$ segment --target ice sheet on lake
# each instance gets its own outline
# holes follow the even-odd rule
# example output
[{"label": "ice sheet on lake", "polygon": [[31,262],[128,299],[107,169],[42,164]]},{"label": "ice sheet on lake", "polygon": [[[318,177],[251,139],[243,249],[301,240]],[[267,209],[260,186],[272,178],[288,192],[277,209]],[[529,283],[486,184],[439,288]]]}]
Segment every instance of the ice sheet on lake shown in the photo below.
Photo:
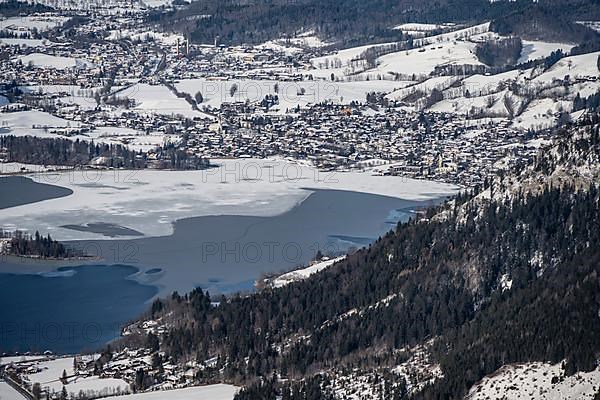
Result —
[{"label": "ice sheet on lake", "polygon": [[453,185],[388,176],[373,176],[368,172],[323,172],[307,166],[281,160],[247,160],[221,160],[213,161],[218,167],[202,171],[160,171],[152,170],[130,171],[117,170],[44,173],[29,175],[36,181],[65,187],[73,190],[73,194],[63,198],[43,201],[38,203],[0,210],[0,226],[13,226],[35,232],[51,233],[54,238],[61,240],[90,239],[108,239],[100,233],[76,231],[60,227],[66,225],[82,225],[90,223],[104,223],[136,230],[147,236],[164,236],[172,233],[172,223],[177,220],[194,216],[223,215],[274,216],[289,210],[302,201],[312,192],[306,188],[345,190],[384,195],[410,200],[427,200],[452,194],[457,188]]}]

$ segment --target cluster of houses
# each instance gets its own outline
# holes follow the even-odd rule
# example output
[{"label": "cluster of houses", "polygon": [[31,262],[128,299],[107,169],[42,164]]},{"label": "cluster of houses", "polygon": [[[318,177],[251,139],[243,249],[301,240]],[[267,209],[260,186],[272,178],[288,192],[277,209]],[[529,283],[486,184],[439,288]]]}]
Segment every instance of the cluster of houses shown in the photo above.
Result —
[{"label": "cluster of houses", "polygon": [[[218,362],[216,358],[207,360],[203,362],[191,361],[182,364],[170,362],[165,353],[146,349],[124,349],[108,353],[58,357],[49,352],[37,355],[10,356],[11,361],[4,364],[0,369],[1,376],[5,378],[27,398],[35,398],[33,385],[39,383],[43,398],[62,400],[61,391],[57,387],[65,386],[68,399],[98,398],[140,392],[172,390],[198,385],[200,371],[216,367]],[[36,375],[46,370],[51,363],[59,362],[64,359],[65,369],[52,367],[55,377],[47,373],[43,374],[51,381],[47,382],[39,382]],[[80,393],[70,393],[69,384],[77,383]]]},{"label": "cluster of houses", "polygon": [[210,158],[231,157],[260,157],[281,156],[293,159],[305,160],[322,169],[367,169],[376,174],[399,175],[420,179],[430,179],[470,186],[482,183],[486,177],[500,168],[509,168],[526,161],[535,155],[539,140],[546,138],[543,133],[528,133],[510,128],[507,122],[484,127],[468,126],[463,115],[424,112],[418,113],[391,108],[376,109],[363,105],[346,106],[331,104],[320,104],[301,109],[292,118],[289,114],[276,115],[260,114],[256,108],[241,103],[229,105],[223,108],[219,123],[211,125],[208,132],[200,132],[188,141],[191,149]]}]

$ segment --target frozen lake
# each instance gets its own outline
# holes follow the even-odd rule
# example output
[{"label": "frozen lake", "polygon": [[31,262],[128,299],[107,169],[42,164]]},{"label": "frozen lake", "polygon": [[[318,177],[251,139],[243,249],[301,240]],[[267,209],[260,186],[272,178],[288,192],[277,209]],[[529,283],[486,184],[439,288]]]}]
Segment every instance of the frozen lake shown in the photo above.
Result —
[{"label": "frozen lake", "polygon": [[[36,261],[4,257],[0,262],[0,301],[7,306],[0,313],[0,324],[4,330],[0,351],[52,350],[59,352],[90,350],[117,336],[122,325],[139,314],[156,295],[165,296],[176,290],[182,293],[199,286],[213,294],[252,290],[256,280],[266,273],[279,273],[307,264],[319,250],[324,254],[337,255],[367,245],[411,215],[413,209],[429,205],[455,190],[451,186],[425,182],[419,187],[404,186],[408,199],[398,198],[399,187],[390,187],[390,179],[376,184],[344,178],[329,187],[307,189],[301,185],[312,181],[266,183],[259,185],[244,180],[236,184],[218,182],[203,186],[196,183],[181,189],[184,179],[191,175],[166,172],[162,176],[170,179],[158,182],[143,175],[140,181],[130,184],[99,182],[92,184],[75,181],[65,186],[74,193],[65,197],[0,210],[0,224],[20,226],[37,223],[41,232],[69,239],[76,237],[93,237],[86,240],[71,240],[66,243],[99,257],[92,265],[81,266],[79,261]],[[165,187],[173,188],[181,207],[163,212],[166,223],[156,220],[159,204],[169,207],[171,194]],[[152,204],[152,192],[156,199],[155,208],[138,214],[132,211],[136,204]],[[102,207],[118,204],[123,212],[122,218],[112,212],[102,212]],[[336,186],[351,189],[350,181],[372,193],[335,189]],[[38,195],[54,193],[55,186],[39,186]],[[22,183],[27,189],[31,182],[13,181],[12,190],[18,193]],[[92,187],[97,194],[96,199],[89,195]],[[91,217],[83,220],[78,210]],[[376,194],[387,191],[397,196]],[[399,186],[408,184],[404,181],[397,180]],[[13,215],[24,214],[21,220]],[[382,177],[369,177],[376,181]],[[54,337],[52,329],[58,330]]]},{"label": "frozen lake", "polygon": [[[28,176],[37,184],[38,193],[44,193],[47,200],[0,209],[0,226],[15,227],[45,234],[49,233],[57,240],[79,240],[84,239],[103,240],[118,236],[124,239],[140,234],[147,236],[164,236],[172,234],[175,221],[192,217],[222,215],[271,216],[282,214],[301,202],[315,189],[343,190],[387,196],[409,200],[424,201],[455,193],[457,188],[453,185],[388,176],[375,176],[370,172],[323,172],[307,166],[282,160],[265,160],[244,159],[210,161],[219,167],[201,171],[113,170],[83,170],[55,173],[37,173]],[[11,188],[4,186],[15,195],[23,191],[26,184],[13,184]],[[58,198],[49,194],[52,189],[72,194]],[[3,179],[25,179],[16,177]]]}]

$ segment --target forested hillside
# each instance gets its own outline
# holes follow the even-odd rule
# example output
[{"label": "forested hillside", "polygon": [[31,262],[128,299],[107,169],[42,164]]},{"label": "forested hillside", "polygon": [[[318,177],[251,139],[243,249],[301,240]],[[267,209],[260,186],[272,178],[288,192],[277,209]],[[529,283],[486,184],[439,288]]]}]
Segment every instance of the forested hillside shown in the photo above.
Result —
[{"label": "forested hillside", "polygon": [[[530,361],[565,362],[565,373],[595,369],[600,351],[599,320],[600,298],[600,206],[599,178],[600,136],[597,116],[591,116],[578,125],[555,133],[560,138],[552,151],[543,151],[527,171],[490,179],[485,186],[461,195],[440,208],[429,210],[427,214],[402,224],[370,246],[306,280],[277,289],[266,289],[254,295],[223,298],[215,308],[209,295],[201,290],[153,303],[151,318],[171,328],[160,339],[160,347],[173,362],[217,360],[197,377],[201,382],[219,379],[240,383],[259,382],[240,394],[238,399],[253,398],[249,393],[271,393],[259,398],[272,399],[282,388],[276,380],[258,380],[278,373],[301,386],[284,392],[298,391],[298,398],[328,398],[328,376],[344,368],[361,371],[388,370],[406,361],[415,346],[425,346],[442,374],[418,390],[407,390],[405,375],[386,374],[388,398],[459,398],[477,381],[507,363]],[[307,395],[308,384],[314,386],[314,380],[299,380],[321,374],[318,394]]]},{"label": "forested hillside", "polygon": [[600,17],[600,7],[593,2],[577,1],[568,4],[560,1],[534,3],[526,7],[517,7],[514,11],[493,19],[490,29],[502,35],[516,35],[524,39],[576,43],[581,43],[597,38],[596,32],[576,22],[578,20],[588,20]]},{"label": "forested hillside", "polygon": [[116,144],[97,143],[77,140],[73,141],[66,138],[41,138],[33,136],[21,136],[5,135],[0,137],[0,160],[4,162],[16,162],[28,164],[61,165],[78,167],[91,165],[107,167],[137,169],[150,167],[165,169],[200,169],[207,168],[209,163],[207,159],[188,154],[183,150],[173,144],[168,144],[160,146],[153,150],[155,157],[153,161],[146,152],[131,150],[124,145]]},{"label": "forested hillside", "polygon": [[345,47],[377,41],[387,41],[402,40],[402,32],[390,28],[399,24],[409,22],[438,23],[479,23],[485,20],[497,21],[494,25],[498,31],[550,41],[554,40],[580,42],[594,33],[590,29],[572,22],[579,20],[588,20],[600,17],[600,8],[596,1],[584,0],[571,1],[563,0],[542,0],[536,3],[529,0],[506,1],[470,0],[427,0],[423,1],[407,0],[398,1],[384,0],[365,1],[349,0],[335,0],[267,1],[259,0],[240,3],[232,0],[210,0],[201,2],[193,1],[188,5],[170,13],[156,12],[150,19],[168,29],[175,29],[190,35],[191,40],[202,43],[213,43],[216,37],[225,44],[259,43],[286,35],[292,37],[303,32],[312,31],[320,38]]}]

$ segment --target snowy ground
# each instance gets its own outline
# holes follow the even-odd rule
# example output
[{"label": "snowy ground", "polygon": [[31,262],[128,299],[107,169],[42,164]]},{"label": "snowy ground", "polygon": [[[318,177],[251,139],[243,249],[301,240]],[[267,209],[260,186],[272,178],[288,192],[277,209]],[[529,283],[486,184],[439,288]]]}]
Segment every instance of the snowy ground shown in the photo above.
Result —
[{"label": "snowy ground", "polygon": [[70,188],[74,193],[67,197],[0,210],[0,226],[48,232],[55,238],[60,240],[89,239],[106,239],[103,235],[72,231],[58,226],[69,224],[83,224],[92,221],[100,221],[124,226],[141,232],[148,236],[164,236],[172,233],[172,222],[183,218],[207,215],[243,215],[268,216],[280,214],[290,209],[310,194],[305,188],[338,189],[384,195],[410,200],[426,200],[455,193],[456,187],[452,185],[392,176],[372,176],[366,172],[320,172],[314,168],[280,160],[247,160],[214,160],[220,167],[202,171],[161,171],[153,170],[131,171],[75,171],[59,173],[40,173],[31,176],[35,181],[53,184]]},{"label": "snowy ground", "polygon": [[292,271],[277,277],[270,282],[271,286],[276,287],[276,288],[285,286],[293,282],[299,281],[305,279],[314,274],[327,268],[337,262],[346,257],[342,256],[336,258],[330,259],[313,264],[308,267],[301,269]]},{"label": "snowy ground", "polygon": [[45,39],[30,39],[8,38],[0,38],[0,46],[9,46],[32,47],[44,47],[52,45],[52,43]]},{"label": "snowy ground", "polygon": [[216,384],[212,385],[193,387],[168,391],[159,391],[118,397],[119,400],[232,400],[239,389],[235,386],[222,384]]},{"label": "snowy ground", "polygon": [[433,89],[444,90],[446,89],[455,82],[459,80],[459,77],[445,76],[438,77],[434,77],[420,83],[419,83],[396,90],[387,95],[386,97],[392,100],[401,100],[408,96],[417,92],[421,92],[425,95],[429,95]]},{"label": "snowy ground", "polygon": [[36,355],[32,356],[17,356],[1,357],[0,360],[0,366],[5,365],[7,365],[13,363],[19,363],[46,359],[48,357],[41,355]]},{"label": "snowy ground", "polygon": [[562,111],[569,111],[572,105],[571,102],[563,101],[556,101],[549,99],[534,100],[527,109],[515,119],[514,126],[525,129],[532,128],[538,129],[548,128],[552,126],[556,123],[555,113]]},{"label": "snowy ground", "polygon": [[59,69],[64,69],[77,67],[80,68],[90,68],[94,66],[91,62],[81,59],[69,57],[56,56],[40,53],[34,53],[19,57],[15,61],[17,60],[21,62],[25,65],[31,64],[37,67],[49,67]]},{"label": "snowy ground", "polygon": [[[50,392],[60,392],[64,386],[68,393],[73,393],[77,394],[83,392],[92,395],[111,395],[119,393],[129,392],[130,388],[128,383],[121,379],[110,378],[104,379],[94,376],[87,377],[79,376],[71,377],[75,374],[73,369],[74,361],[73,357],[67,357],[33,364],[40,371],[26,376],[32,384],[38,382],[43,388],[47,388]],[[67,385],[63,385],[60,379],[64,370],[69,377]]]},{"label": "snowy ground", "polygon": [[564,52],[567,53],[575,46],[571,45],[562,43],[555,43],[536,41],[531,41],[523,40],[522,42],[523,46],[520,57],[517,63],[524,63],[528,61],[547,57],[554,51],[560,49]]},{"label": "snowy ground", "polygon": [[293,54],[302,52],[304,48],[320,48],[332,44],[330,43],[324,42],[315,35],[313,31],[308,31],[292,38],[279,39],[271,40],[257,46],[259,48],[269,49],[289,54]]},{"label": "snowy ground", "polygon": [[427,75],[434,71],[435,67],[447,65],[461,65],[465,64],[474,65],[479,65],[483,64],[477,58],[474,53],[475,44],[467,41],[448,41],[444,42],[433,42],[433,44],[416,49],[388,54],[379,58],[380,63],[377,68],[370,70],[365,73],[371,75],[375,74],[388,75],[391,73],[396,73],[410,75],[414,74],[419,75],[425,74]]},{"label": "snowy ground", "polygon": [[184,98],[179,98],[169,90],[166,86],[162,85],[137,84],[119,93],[119,97],[127,97],[135,100],[136,104],[134,109],[143,112],[167,115],[181,115],[188,118],[192,118],[196,117],[203,118],[208,118],[206,114],[192,109],[190,104]]},{"label": "snowy ground", "polygon": [[[418,109],[425,107],[425,101],[433,89],[442,90],[444,99],[429,107],[431,111],[469,114],[481,122],[494,118],[500,121],[512,118],[513,127],[525,130],[531,128],[537,129],[551,127],[556,121],[556,115],[560,112],[571,112],[573,100],[578,93],[584,99],[600,90],[599,73],[596,64],[600,52],[563,58],[545,72],[541,69],[514,70],[495,75],[475,75],[462,79],[458,77],[434,77],[417,84],[391,92],[386,96],[390,99],[399,100],[408,99]],[[526,98],[511,91],[514,82],[520,90],[527,88],[533,93],[538,97],[530,102],[526,102]],[[537,49],[545,54],[563,46],[558,43],[542,43],[546,47]],[[571,84],[566,88],[561,80],[570,80]],[[578,117],[573,113],[572,118]],[[539,47],[541,42],[536,42]]]},{"label": "snowy ground", "polygon": [[0,380],[0,400],[25,400],[25,397],[24,397],[18,392],[5,382]]},{"label": "snowy ground", "polygon": [[11,134],[18,136],[30,135],[41,136],[49,136],[48,130],[54,128],[75,127],[80,125],[79,122],[71,121],[57,117],[45,112],[34,110],[24,111],[6,113],[0,113],[0,126],[9,130]]},{"label": "snowy ground", "polygon": [[[177,135],[166,135],[160,132],[151,132],[147,134],[144,132],[129,128],[108,126],[100,126],[84,134],[71,135],[66,138],[73,140],[93,140],[97,142],[111,144],[120,144],[135,150],[147,151],[168,142],[177,142],[181,137]],[[12,113],[0,114],[0,126],[6,128],[8,134],[19,136],[33,136],[45,138],[55,138],[60,136],[50,131],[54,128],[74,127],[79,126],[78,122],[66,120],[40,111],[26,111]],[[0,164],[0,170],[5,169],[5,165]],[[39,167],[32,170],[39,172]]]},{"label": "snowy ground", "polygon": [[493,374],[485,378],[470,389],[469,393],[466,398],[470,400],[511,400],[524,399],[549,400],[578,399],[578,400],[593,399],[596,394],[600,392],[600,368],[588,373],[578,373],[572,376],[566,376],[560,364],[553,365],[544,363],[530,363],[524,364],[504,366]]},{"label": "snowy ground", "polygon": [[[284,112],[297,106],[303,107],[309,104],[313,104],[328,100],[336,103],[347,104],[353,101],[365,102],[367,92],[385,92],[392,91],[396,87],[401,87],[402,82],[380,81],[342,82],[318,81],[288,82],[280,82],[268,80],[246,80],[208,81],[204,79],[187,79],[179,82],[175,85],[179,91],[186,92],[194,96],[199,92],[202,93],[204,100],[200,107],[205,106],[218,107],[225,102],[259,102],[264,99],[266,95],[277,95],[279,99],[279,104],[272,107],[271,112]],[[238,89],[232,97],[230,91],[234,84]],[[274,91],[277,84],[278,92]]]},{"label": "snowy ground", "polygon": [[568,57],[566,57],[560,60],[547,71],[534,79],[533,81],[539,83],[550,82],[554,79],[564,79],[567,75],[572,79],[579,77],[598,77],[599,73],[597,65],[598,56],[600,55],[600,52],[596,52],[586,54]]},{"label": "snowy ground", "polygon": [[[472,51],[477,43],[469,41],[470,37],[486,33],[489,29],[489,23],[474,26],[456,30],[451,32],[414,40],[414,49],[396,52],[384,55],[377,59],[377,67],[361,73],[358,77],[364,79],[368,76],[372,79],[378,75],[390,77],[392,73],[411,75],[427,75],[434,70],[436,66],[460,64],[482,65]],[[365,67],[358,59],[365,50],[377,46],[384,46],[394,43],[382,43],[384,44],[369,45],[350,48],[339,51],[335,54],[314,58],[310,61],[317,70],[310,70],[311,74],[317,77],[329,78],[332,73],[339,79],[360,71]],[[433,27],[424,25],[425,29]]]},{"label": "snowy ground", "polygon": [[393,30],[400,30],[404,32],[428,32],[445,27],[450,26],[447,24],[440,25],[438,24],[416,23],[406,23],[394,27]]},{"label": "snowy ground", "polygon": [[97,105],[95,98],[94,99],[95,94],[100,92],[101,87],[86,88],[84,89],[77,85],[39,85],[35,86],[20,86],[21,90],[35,94],[47,94],[55,98],[55,103],[59,109],[65,107],[70,107],[75,105],[82,110],[94,110]]},{"label": "snowy ground", "polygon": [[0,30],[15,31],[21,33],[24,31],[31,31],[35,29],[40,32],[46,31],[52,29],[61,25],[70,19],[69,17],[47,16],[14,16],[16,17],[11,17],[4,20],[0,20]]}]

